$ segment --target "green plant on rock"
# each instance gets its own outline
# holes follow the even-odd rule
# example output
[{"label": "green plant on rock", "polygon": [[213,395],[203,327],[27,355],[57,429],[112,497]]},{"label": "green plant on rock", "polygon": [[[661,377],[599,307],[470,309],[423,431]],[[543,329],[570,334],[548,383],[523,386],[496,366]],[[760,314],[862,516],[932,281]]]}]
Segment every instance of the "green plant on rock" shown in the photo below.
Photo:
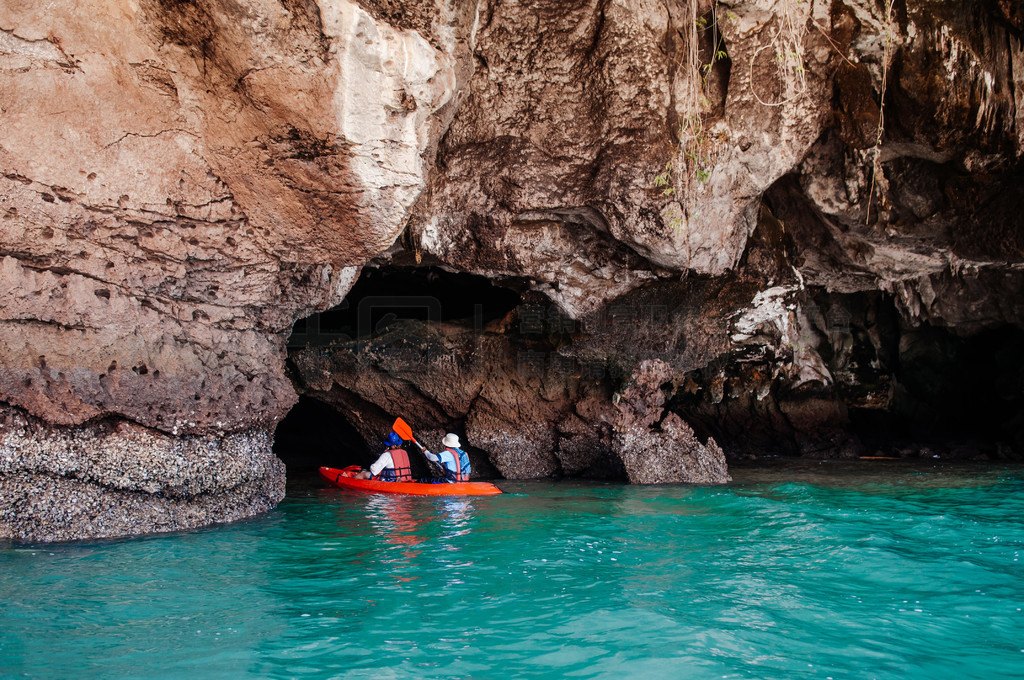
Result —
[{"label": "green plant on rock", "polygon": [[669,198],[675,195],[676,191],[674,185],[674,180],[673,176],[674,168],[673,161],[666,162],[664,171],[655,177],[654,186],[660,189],[663,196]]},{"label": "green plant on rock", "polygon": [[[664,209],[663,216],[667,221],[668,226],[678,233],[683,231],[686,223],[686,217],[683,213],[680,204],[675,202],[670,204]],[[696,213],[692,213],[690,217],[696,217]]]}]

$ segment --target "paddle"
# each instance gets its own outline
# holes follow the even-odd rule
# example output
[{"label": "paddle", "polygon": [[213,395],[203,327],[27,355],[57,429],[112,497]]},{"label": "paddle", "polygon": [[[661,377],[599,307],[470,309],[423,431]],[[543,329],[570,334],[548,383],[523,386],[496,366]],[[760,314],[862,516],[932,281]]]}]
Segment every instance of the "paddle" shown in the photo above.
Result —
[{"label": "paddle", "polygon": [[[411,441],[419,448],[421,453],[424,451],[424,447],[417,441],[413,435],[411,427],[399,416],[394,423],[392,429],[397,434],[404,440]],[[424,453],[424,458],[431,473],[435,476],[444,477],[444,470],[436,463],[427,458]]]}]

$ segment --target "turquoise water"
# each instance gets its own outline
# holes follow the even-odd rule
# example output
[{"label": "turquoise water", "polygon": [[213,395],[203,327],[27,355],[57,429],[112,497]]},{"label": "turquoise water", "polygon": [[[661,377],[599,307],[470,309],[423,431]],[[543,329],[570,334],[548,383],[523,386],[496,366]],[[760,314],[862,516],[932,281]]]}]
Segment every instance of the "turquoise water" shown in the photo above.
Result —
[{"label": "turquoise water", "polygon": [[501,483],[507,495],[458,500],[360,495],[307,483],[294,485],[280,508],[254,520],[197,532],[122,541],[56,546],[0,546],[0,676],[40,678],[774,678],[1023,678],[1024,670],[1024,473],[1019,469],[920,469],[860,464],[841,468],[732,470],[737,481],[723,488],[651,487],[569,483]]}]

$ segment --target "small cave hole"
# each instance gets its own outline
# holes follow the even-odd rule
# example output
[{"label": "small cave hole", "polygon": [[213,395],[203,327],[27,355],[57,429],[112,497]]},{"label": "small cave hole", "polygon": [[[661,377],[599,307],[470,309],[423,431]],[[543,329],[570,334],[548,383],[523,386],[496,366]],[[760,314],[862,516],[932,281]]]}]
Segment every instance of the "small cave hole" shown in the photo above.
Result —
[{"label": "small cave hole", "polygon": [[1019,460],[1024,456],[1024,365],[1020,358],[1024,350],[1024,330],[1011,326],[995,327],[963,338],[945,329],[923,324],[916,328],[905,330],[900,340],[892,408],[885,410],[850,408],[850,420],[856,432],[871,445],[882,447],[887,442],[927,445],[938,451],[959,449],[972,455]]},{"label": "small cave hole", "polygon": [[273,451],[286,465],[289,481],[315,478],[320,466],[342,467],[353,464],[367,466],[373,461],[372,453],[357,430],[332,406],[316,399],[303,395],[276,428]]}]

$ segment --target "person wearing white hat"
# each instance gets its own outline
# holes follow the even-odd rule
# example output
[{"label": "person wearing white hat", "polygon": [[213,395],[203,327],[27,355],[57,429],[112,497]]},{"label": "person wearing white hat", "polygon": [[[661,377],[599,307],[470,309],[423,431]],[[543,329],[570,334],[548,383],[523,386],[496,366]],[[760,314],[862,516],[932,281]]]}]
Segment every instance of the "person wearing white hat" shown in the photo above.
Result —
[{"label": "person wearing white hat", "polygon": [[445,474],[445,482],[458,482],[469,481],[471,467],[468,454],[460,448],[460,442],[458,436],[453,433],[447,433],[441,443],[447,448],[437,455],[424,448],[424,454],[428,459],[441,465]]}]

